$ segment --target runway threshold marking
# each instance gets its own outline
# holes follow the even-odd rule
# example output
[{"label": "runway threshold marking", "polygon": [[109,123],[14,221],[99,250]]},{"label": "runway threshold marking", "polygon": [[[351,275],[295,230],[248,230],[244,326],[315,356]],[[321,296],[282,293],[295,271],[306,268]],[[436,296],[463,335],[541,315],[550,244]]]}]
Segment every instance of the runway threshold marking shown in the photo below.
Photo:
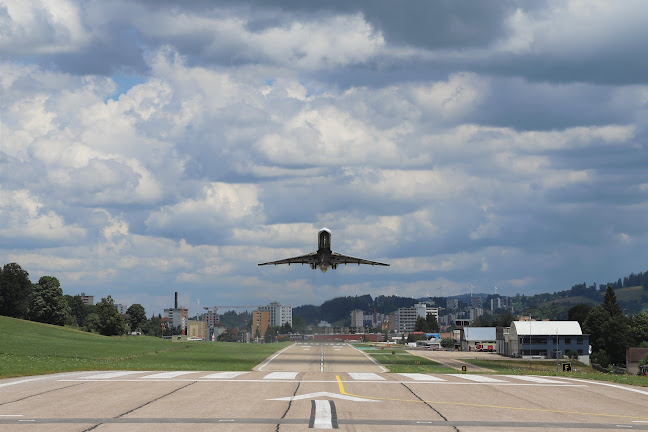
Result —
[{"label": "runway threshold marking", "polygon": [[173,378],[184,375],[189,374],[196,373],[192,371],[174,371],[172,372],[163,372],[145,376],[139,378],[146,379],[168,379]]},{"label": "runway threshold marking", "polygon": [[443,382],[447,380],[444,380],[444,379],[425,374],[419,373],[399,373],[399,375],[400,375],[415,381],[430,381]]},{"label": "runway threshold marking", "polygon": [[348,374],[353,380],[368,381],[383,381],[386,379],[374,373],[358,373],[348,372]]},{"label": "runway threshold marking", "polygon": [[299,372],[273,372],[262,378],[265,380],[293,380],[297,377],[298,373]]},{"label": "runway threshold marking", "polygon": [[565,383],[560,381],[548,379],[541,377],[522,375],[505,375],[504,377],[517,379],[519,380],[532,382],[546,384],[550,384]]},{"label": "runway threshold marking", "polygon": [[109,379],[121,377],[128,375],[139,373],[149,373],[146,371],[119,371],[117,372],[112,372],[102,373],[81,377],[84,379],[96,380],[103,379]]},{"label": "runway threshold marking", "polygon": [[237,377],[248,373],[247,371],[237,372],[232,371],[230,372],[219,372],[207,375],[202,377],[204,379],[232,379]]},{"label": "runway threshold marking", "polygon": [[395,398],[387,398],[372,396],[357,395],[346,392],[342,381],[338,375],[335,376],[338,383],[340,393],[344,395],[359,398],[369,399],[379,401],[391,401],[413,403],[418,403],[439,404],[486,408],[514,410],[519,411],[540,412],[564,414],[594,416],[612,418],[622,418],[631,419],[648,420],[648,417],[622,415],[598,413],[584,412],[557,410],[534,408],[504,406],[455,402],[423,400],[415,400]]},{"label": "runway threshold marking", "polygon": [[446,374],[449,376],[453,376],[459,378],[481,383],[502,383],[507,381],[505,381],[485,376],[480,375],[458,374]]}]

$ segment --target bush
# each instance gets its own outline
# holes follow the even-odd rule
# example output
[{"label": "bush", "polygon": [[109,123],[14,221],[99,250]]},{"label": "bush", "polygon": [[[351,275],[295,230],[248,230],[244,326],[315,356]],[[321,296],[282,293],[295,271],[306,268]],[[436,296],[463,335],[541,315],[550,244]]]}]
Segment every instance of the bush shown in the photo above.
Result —
[{"label": "bush", "polygon": [[648,353],[647,353],[640,359],[639,364],[640,366],[647,365],[648,365]]},{"label": "bush", "polygon": [[594,352],[590,357],[591,362],[599,365],[604,368],[607,368],[609,364],[609,359],[605,350],[601,350]]}]

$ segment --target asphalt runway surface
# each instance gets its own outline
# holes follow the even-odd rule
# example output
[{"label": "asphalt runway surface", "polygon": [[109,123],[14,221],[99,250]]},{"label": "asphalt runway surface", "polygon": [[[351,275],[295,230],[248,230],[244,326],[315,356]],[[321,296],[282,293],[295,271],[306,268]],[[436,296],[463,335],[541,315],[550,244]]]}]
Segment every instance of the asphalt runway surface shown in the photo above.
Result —
[{"label": "asphalt runway surface", "polygon": [[338,429],[352,431],[498,431],[535,430],[558,431],[601,430],[648,430],[648,388],[560,377],[512,376],[477,374],[407,374],[387,373],[362,352],[346,344],[313,344],[294,344],[272,356],[249,372],[222,371],[112,371],[80,372],[0,380],[0,431],[272,431],[298,431],[310,429]]}]

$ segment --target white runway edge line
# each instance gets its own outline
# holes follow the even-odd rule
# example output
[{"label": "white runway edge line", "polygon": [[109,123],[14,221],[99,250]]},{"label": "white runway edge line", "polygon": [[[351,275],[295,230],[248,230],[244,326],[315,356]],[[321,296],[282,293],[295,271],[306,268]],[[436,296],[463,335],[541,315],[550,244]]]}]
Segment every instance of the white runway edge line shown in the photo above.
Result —
[{"label": "white runway edge line", "polygon": [[368,354],[352,345],[347,345],[350,346],[354,349],[360,352],[364,355],[373,363],[381,368],[381,372],[388,372],[388,369],[381,365],[372,357],[368,355]]},{"label": "white runway edge line", "polygon": [[648,391],[641,390],[623,386],[619,385],[600,382],[592,380],[586,380],[574,378],[562,377],[560,378],[562,379],[590,384],[594,384],[611,387],[623,390],[639,393],[644,395],[648,395]]},{"label": "white runway edge line", "polygon": [[258,371],[262,371],[265,366],[266,366],[278,356],[290,348],[295,346],[297,344],[293,344],[283,349],[277,353],[263,364],[259,367]]}]

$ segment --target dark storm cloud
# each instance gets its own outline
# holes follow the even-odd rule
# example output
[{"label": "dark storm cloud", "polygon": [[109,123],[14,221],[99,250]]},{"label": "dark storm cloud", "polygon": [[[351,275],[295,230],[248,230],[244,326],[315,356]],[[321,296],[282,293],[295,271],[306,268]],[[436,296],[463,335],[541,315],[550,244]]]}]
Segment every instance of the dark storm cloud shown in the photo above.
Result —
[{"label": "dark storm cloud", "polygon": [[[328,12],[360,13],[379,30],[383,33],[388,42],[431,49],[458,49],[472,47],[486,47],[495,40],[503,35],[504,30],[502,24],[507,14],[514,10],[518,1],[478,2],[463,0],[421,1],[417,0],[396,2],[387,0],[365,1],[350,1],[306,2],[295,0],[271,0],[248,3],[264,8],[276,7],[286,13],[299,13],[307,15],[315,15]],[[536,2],[535,7],[539,6],[541,2]]]}]

